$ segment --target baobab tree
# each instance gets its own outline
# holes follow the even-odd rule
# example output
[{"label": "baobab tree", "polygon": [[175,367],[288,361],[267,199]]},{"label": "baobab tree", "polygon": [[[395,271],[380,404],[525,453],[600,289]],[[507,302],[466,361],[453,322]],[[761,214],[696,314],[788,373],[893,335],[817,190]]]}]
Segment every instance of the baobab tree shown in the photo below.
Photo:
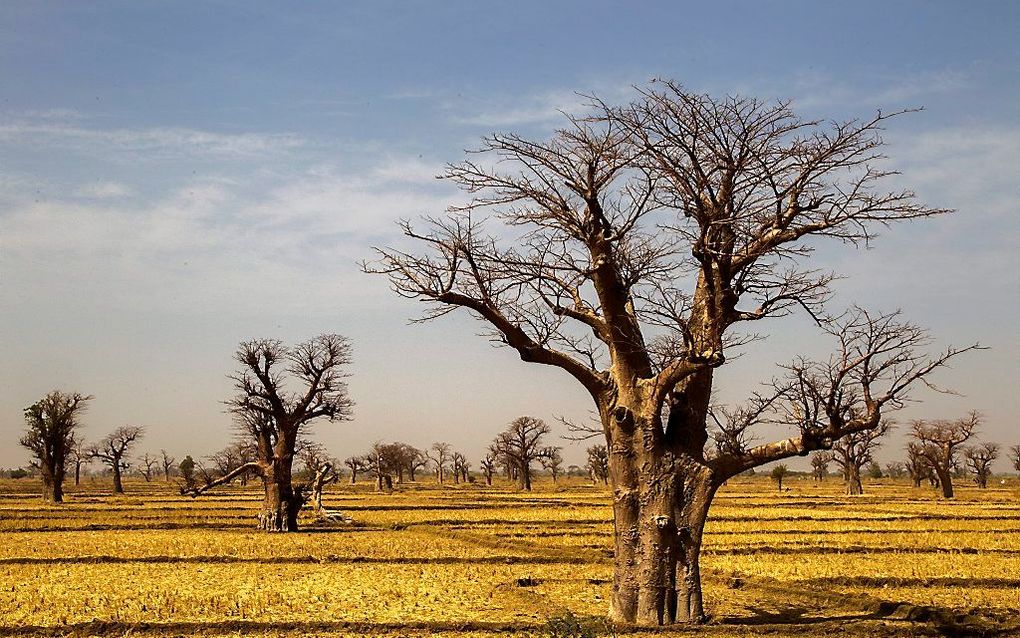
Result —
[{"label": "baobab tree", "polygon": [[1012,463],[1014,470],[1020,473],[1020,445],[1015,445],[1010,447],[1010,459]]},{"label": "baobab tree", "polygon": [[831,448],[831,460],[839,466],[846,485],[846,494],[851,495],[858,495],[863,494],[863,488],[861,480],[862,469],[873,461],[873,453],[881,444],[880,439],[889,431],[890,427],[888,423],[883,421],[875,428],[852,433],[834,442]]},{"label": "baobab tree", "polygon": [[150,482],[155,475],[157,467],[159,463],[159,459],[151,454],[147,452],[144,455],[138,458],[139,469],[146,482]]},{"label": "baobab tree", "polygon": [[498,454],[505,458],[516,470],[519,489],[531,491],[532,487],[532,464],[549,458],[557,448],[542,446],[543,438],[552,430],[543,420],[528,416],[522,416],[514,420],[496,438],[493,445]]},{"label": "baobab tree", "polygon": [[554,483],[556,483],[561,472],[563,460],[560,447],[550,447],[546,456],[540,460],[543,468],[550,472],[551,477]]},{"label": "baobab tree", "polygon": [[[74,455],[77,441],[76,433],[81,424],[80,419],[92,397],[76,393],[65,393],[55,389],[24,410],[26,431],[19,441],[20,445],[29,450],[42,478],[44,500],[55,503],[63,503],[63,484],[67,463]],[[80,466],[76,458],[76,486],[78,482]]]},{"label": "baobab tree", "polygon": [[964,449],[963,456],[969,471],[973,474],[975,482],[979,488],[987,488],[987,482],[991,475],[991,467],[994,462],[999,456],[999,445],[991,442],[968,447]]},{"label": "baobab tree", "polygon": [[70,449],[70,461],[74,468],[74,486],[80,485],[81,471],[83,467],[88,465],[92,459],[91,452],[84,441],[75,438]]},{"label": "baobab tree", "polygon": [[90,452],[92,457],[97,459],[111,469],[113,480],[113,493],[118,494],[123,494],[122,473],[128,469],[126,458],[127,454],[140,439],[143,435],[144,429],[138,426],[123,426],[116,429],[101,441],[93,445]]},{"label": "baobab tree", "polygon": [[828,473],[828,465],[833,460],[831,452],[825,451],[818,451],[811,455],[812,476],[815,482],[819,482],[823,480]]},{"label": "baobab tree", "polygon": [[498,454],[494,445],[490,445],[485,456],[480,462],[480,466],[486,481],[486,485],[491,486],[492,484],[492,479],[497,467]]},{"label": "baobab tree", "polygon": [[160,461],[165,481],[169,483],[176,459],[173,456],[169,455],[165,449],[160,449]]},{"label": "baobab tree", "polygon": [[[732,476],[764,464],[826,448],[845,435],[878,428],[884,414],[899,407],[908,390],[962,350],[952,349],[928,358],[928,333],[893,314],[869,313],[861,309],[833,315],[826,309],[833,275],[801,265],[829,237],[846,244],[871,244],[877,230],[894,222],[935,216],[949,211],[920,205],[909,191],[884,191],[880,129],[893,115],[828,124],[797,118],[787,103],[694,94],[667,80],[638,90],[635,101],[619,108],[594,99],[590,112],[566,119],[564,127],[542,142],[511,134],[489,135],[469,160],[450,166],[443,176],[471,195],[446,216],[400,224],[415,249],[384,249],[364,270],[387,275],[397,294],[431,303],[423,319],[434,319],[462,307],[487,323],[493,340],[509,347],[525,362],[561,368],[591,394],[608,447],[615,525],[615,563],[610,613],[612,620],[650,625],[701,621],[704,617],[698,562],[705,519],[717,488]],[[803,308],[837,343],[837,353],[825,361],[795,360],[770,410],[798,432],[789,439],[707,455],[709,405],[717,375],[732,347],[751,343],[743,326],[792,313]]]},{"label": "baobab tree", "polygon": [[444,483],[447,464],[450,460],[451,448],[450,444],[443,442],[435,442],[427,453],[429,461],[435,465],[437,481],[441,484]]},{"label": "baobab tree", "polygon": [[356,484],[357,482],[358,473],[361,472],[368,471],[371,464],[365,456],[352,456],[344,460],[344,465],[350,470],[351,476],[350,484]]},{"label": "baobab tree", "polygon": [[980,423],[980,415],[976,412],[972,412],[966,417],[954,420],[916,420],[911,422],[911,435],[917,444],[917,451],[937,478],[944,498],[954,497],[953,478],[954,468],[958,466],[960,447],[975,435]]},{"label": "baobab tree", "polygon": [[470,464],[464,454],[460,452],[454,452],[451,456],[451,467],[453,474],[455,483],[468,482],[469,470]]},{"label": "baobab tree", "polygon": [[937,486],[937,478],[928,462],[922,453],[923,449],[922,445],[916,442],[910,442],[907,446],[907,460],[905,464],[907,474],[911,480],[913,487],[920,487],[923,480],[929,480],[933,486]]},{"label": "baobab tree", "polygon": [[349,397],[345,369],[351,362],[350,344],[346,338],[336,334],[323,334],[289,348],[279,340],[261,339],[241,343],[235,355],[240,368],[230,376],[238,393],[226,402],[241,436],[254,445],[256,459],[240,465],[214,481],[181,492],[194,496],[230,481],[244,473],[253,473],[263,479],[264,497],[258,517],[258,527],[269,532],[297,531],[297,518],[306,496],[307,484],[295,489],[293,478],[293,463],[301,435],[317,420],[336,422],[351,419],[354,404]]},{"label": "baobab tree", "polygon": [[586,468],[593,483],[600,482],[607,485],[609,478],[609,454],[605,445],[598,444],[588,447],[587,452],[587,457]]}]

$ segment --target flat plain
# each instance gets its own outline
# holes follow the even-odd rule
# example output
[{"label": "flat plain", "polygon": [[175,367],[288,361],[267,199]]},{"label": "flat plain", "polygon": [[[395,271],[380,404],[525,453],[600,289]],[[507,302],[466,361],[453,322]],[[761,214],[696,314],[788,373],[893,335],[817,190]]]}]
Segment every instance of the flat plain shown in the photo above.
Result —
[{"label": "flat plain", "polygon": [[[321,523],[309,518],[298,533],[271,536],[253,529],[259,487],[233,487],[196,499],[178,496],[174,483],[131,481],[124,496],[111,497],[107,483],[99,477],[70,490],[64,506],[44,505],[32,480],[0,481],[0,635],[237,636],[383,635],[402,636],[548,635],[547,621],[569,612],[596,629],[607,608],[612,570],[612,520],[607,489],[577,479],[540,482],[531,494],[503,485],[437,485],[430,479],[402,485],[392,494],[374,494],[370,484],[336,485],[325,496],[326,507],[351,517],[350,524]],[[616,627],[619,634],[671,633],[712,636],[787,635],[915,636],[1020,634],[1020,486],[1015,481],[983,490],[962,486],[955,501],[939,500],[932,490],[890,481],[868,483],[864,496],[846,497],[836,477],[818,483],[796,476],[781,494],[766,477],[734,479],[717,496],[707,528],[702,560],[709,624],[695,629],[676,627],[654,632]]]}]

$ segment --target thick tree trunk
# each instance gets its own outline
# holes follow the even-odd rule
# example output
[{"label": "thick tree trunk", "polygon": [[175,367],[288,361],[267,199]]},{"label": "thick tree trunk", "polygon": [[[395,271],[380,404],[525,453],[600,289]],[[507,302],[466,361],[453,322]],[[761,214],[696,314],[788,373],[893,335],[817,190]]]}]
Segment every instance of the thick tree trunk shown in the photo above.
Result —
[{"label": "thick tree trunk", "polygon": [[282,463],[278,463],[266,472],[264,478],[265,495],[261,511],[258,516],[258,524],[259,528],[269,532],[292,532],[298,530],[297,519],[301,505],[300,500],[294,492],[289,468],[284,467]]},{"label": "thick tree trunk", "polygon": [[938,476],[939,484],[941,488],[943,497],[948,499],[954,497],[954,490],[952,480],[951,470],[947,467],[938,466],[935,468]]},{"label": "thick tree trunk", "polygon": [[846,487],[846,493],[849,495],[863,495],[863,488],[860,473],[860,469],[851,463],[847,466]]},{"label": "thick tree trunk", "polygon": [[124,492],[122,481],[121,470],[119,461],[113,465],[113,492],[116,494],[123,494]]},{"label": "thick tree trunk", "polygon": [[43,466],[41,470],[43,485],[43,498],[45,502],[59,503],[63,502],[62,478],[61,472],[52,470]]},{"label": "thick tree trunk", "polygon": [[77,486],[80,484],[80,477],[81,463],[75,462],[75,474],[74,485]]}]

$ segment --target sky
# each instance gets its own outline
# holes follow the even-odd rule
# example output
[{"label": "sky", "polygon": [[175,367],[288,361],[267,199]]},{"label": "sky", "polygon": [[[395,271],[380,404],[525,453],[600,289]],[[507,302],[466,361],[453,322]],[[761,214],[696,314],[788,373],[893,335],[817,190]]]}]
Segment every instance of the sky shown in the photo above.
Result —
[{"label": "sky", "polygon": [[[481,326],[462,312],[429,324],[408,324],[424,307],[391,293],[384,278],[362,274],[357,263],[398,238],[396,220],[441,213],[459,194],[433,177],[494,130],[546,137],[566,113],[583,108],[582,92],[619,102],[653,77],[672,78],[699,92],[789,99],[804,116],[838,120],[919,106],[925,110],[892,121],[884,135],[898,182],[931,206],[955,208],[955,215],[886,229],[868,251],[827,244],[815,264],[841,272],[835,303],[902,312],[932,331],[936,347],[980,342],[990,349],[966,355],[937,378],[957,395],[925,393],[896,419],[958,417],[975,408],[986,416],[980,439],[1020,444],[1020,329],[1020,155],[1020,5],[1008,2],[529,2],[399,2],[273,3],[248,2],[3,2],[0,11],[0,354],[0,468],[25,464],[29,456],[16,443],[23,426],[22,410],[53,388],[94,394],[82,434],[96,440],[119,425],[143,425],[147,435],[138,450],[204,456],[226,445],[233,435],[222,401],[231,395],[232,355],[239,341],[268,336],[294,343],[328,331],[349,336],[355,349],[350,384],[356,415],[351,423],[319,424],[313,433],[337,457],[361,454],[376,440],[402,440],[420,446],[447,440],[476,462],[488,441],[516,415],[588,419],[592,401],[564,372],[530,365],[476,336]],[[738,402],[805,348],[826,348],[804,317],[768,324],[769,338],[718,372],[719,401]],[[903,457],[902,426],[877,455],[882,462]],[[582,461],[583,445],[562,442],[568,463]]]}]

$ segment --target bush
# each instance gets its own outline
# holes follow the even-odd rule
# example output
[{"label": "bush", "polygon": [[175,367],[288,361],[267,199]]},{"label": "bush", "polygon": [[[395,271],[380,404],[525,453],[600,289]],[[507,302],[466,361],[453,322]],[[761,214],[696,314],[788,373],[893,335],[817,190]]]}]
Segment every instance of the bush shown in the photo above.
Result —
[{"label": "bush", "polygon": [[564,614],[550,617],[546,624],[546,635],[550,638],[592,638],[609,633],[605,620],[586,620],[578,617],[567,610]]}]

